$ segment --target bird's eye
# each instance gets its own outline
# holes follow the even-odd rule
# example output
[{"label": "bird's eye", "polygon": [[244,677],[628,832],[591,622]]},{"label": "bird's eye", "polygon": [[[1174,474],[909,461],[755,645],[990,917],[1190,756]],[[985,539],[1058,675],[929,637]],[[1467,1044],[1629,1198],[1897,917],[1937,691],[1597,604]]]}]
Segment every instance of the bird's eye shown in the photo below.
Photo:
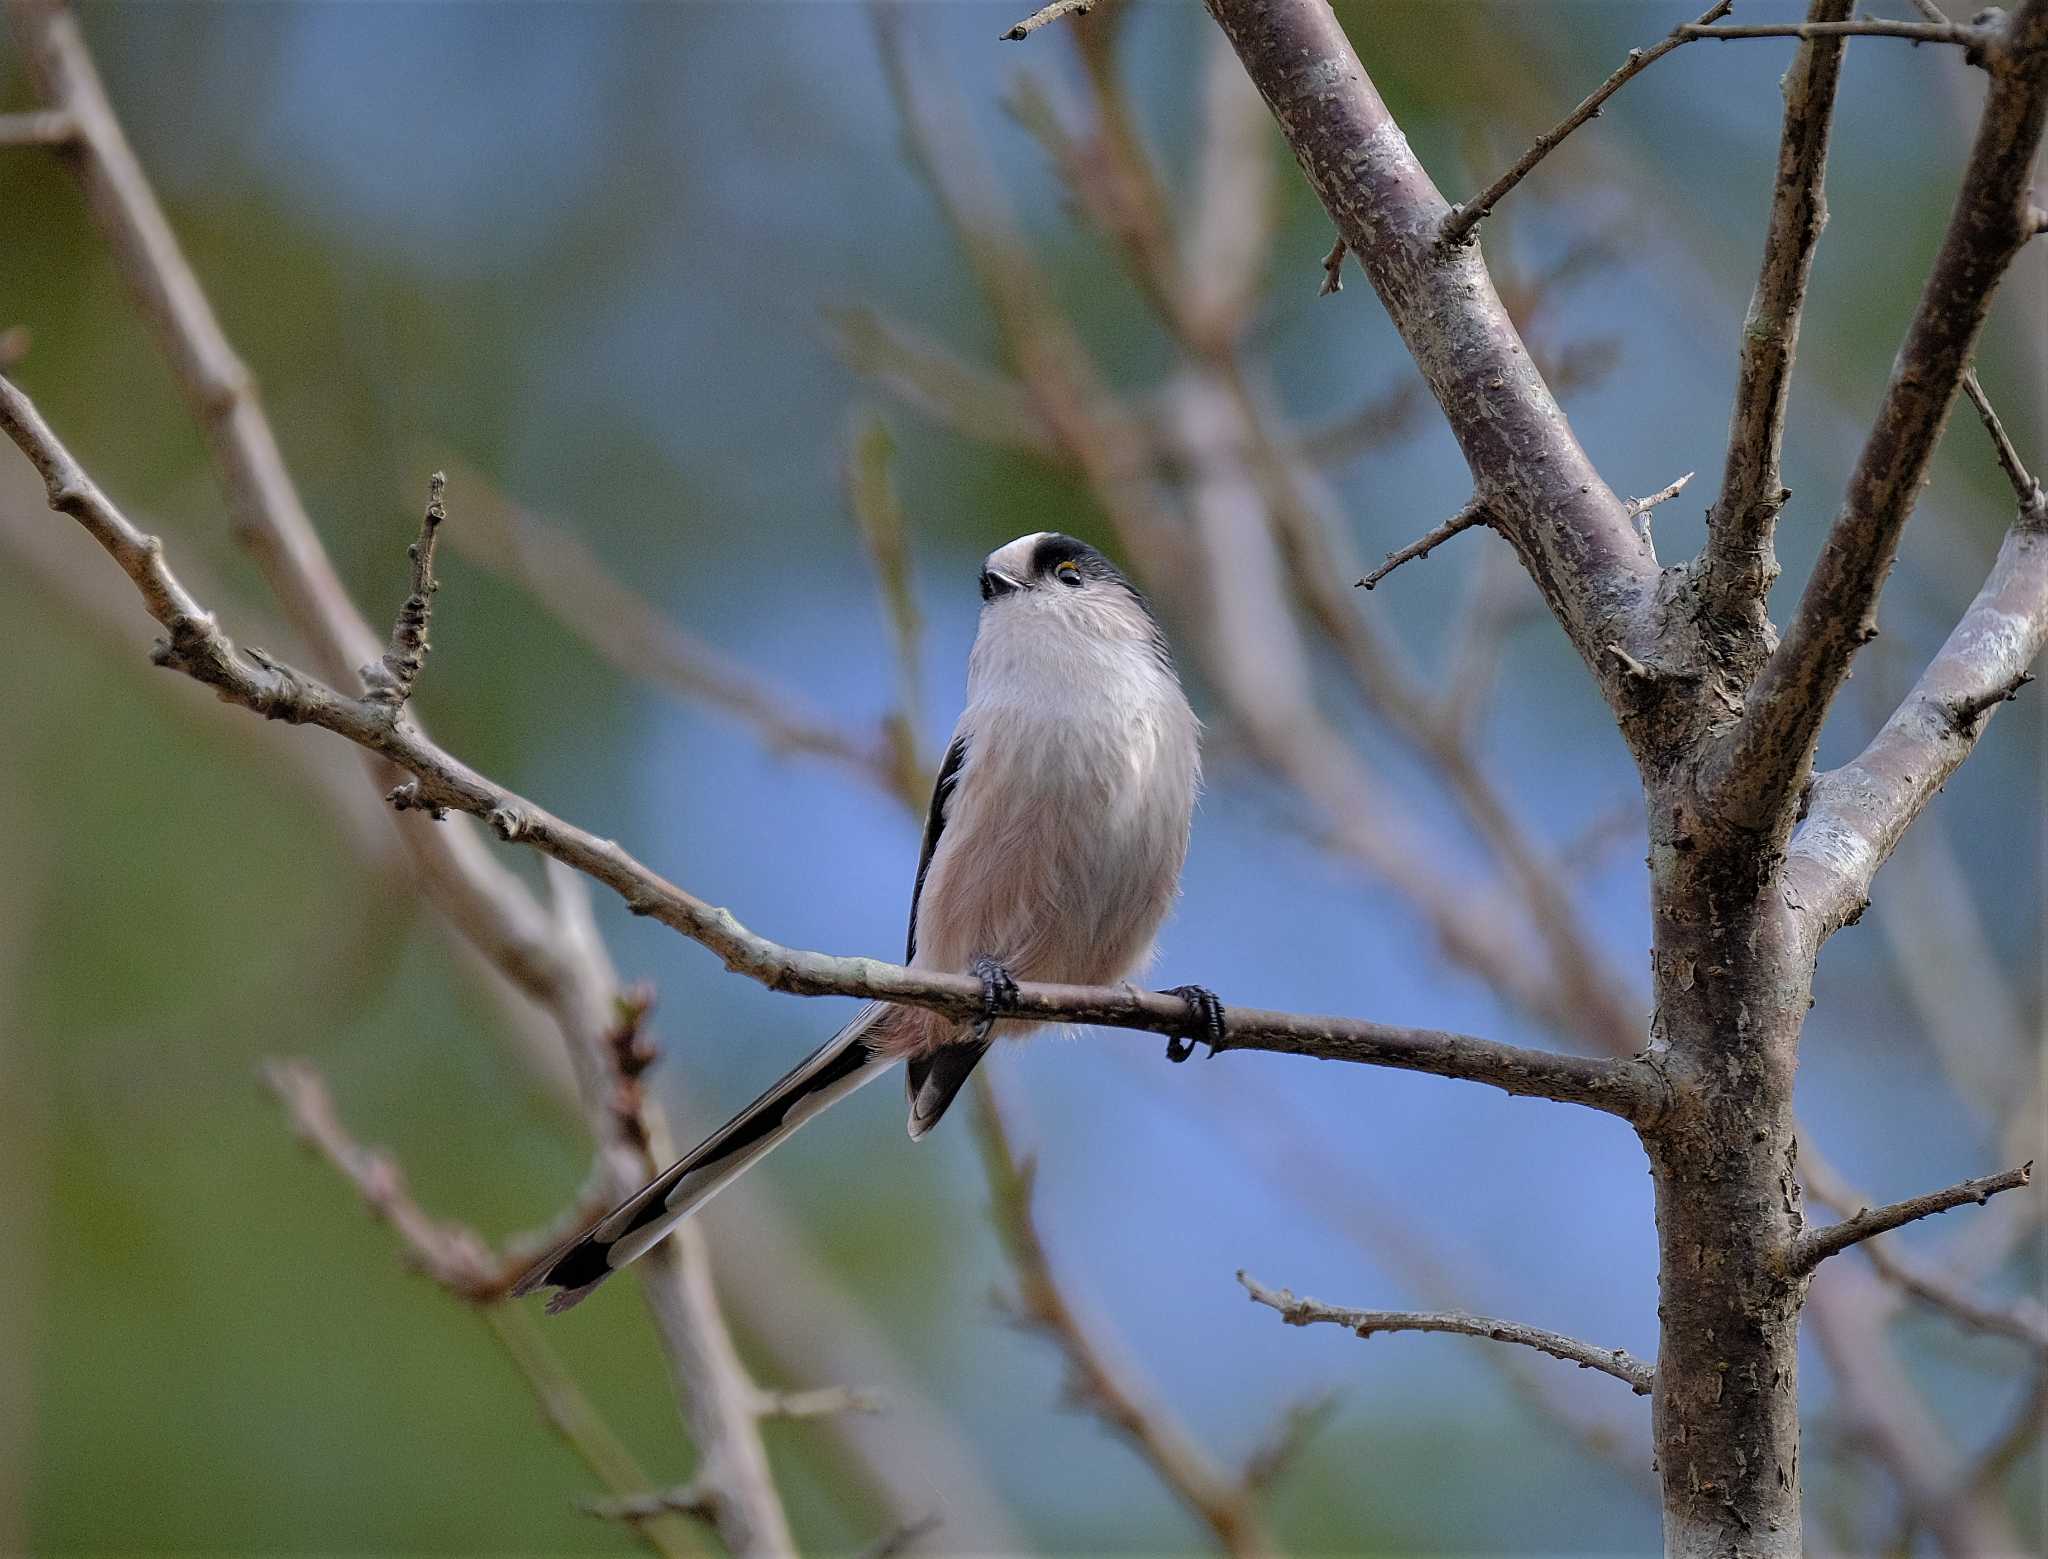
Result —
[{"label": "bird's eye", "polygon": [[1071,561],[1060,563],[1055,570],[1055,577],[1064,585],[1070,588],[1080,588],[1084,583],[1084,577],[1077,564]]}]

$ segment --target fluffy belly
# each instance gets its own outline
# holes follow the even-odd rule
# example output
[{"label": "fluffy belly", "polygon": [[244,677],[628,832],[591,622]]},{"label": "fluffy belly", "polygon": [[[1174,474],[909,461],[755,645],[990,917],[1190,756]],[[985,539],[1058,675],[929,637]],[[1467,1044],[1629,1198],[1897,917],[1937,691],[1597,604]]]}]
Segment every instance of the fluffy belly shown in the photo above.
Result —
[{"label": "fluffy belly", "polygon": [[[1175,893],[1186,846],[1194,780],[1191,755],[1178,761],[1148,729],[1105,731],[1092,742],[1069,728],[1046,737],[972,749],[926,878],[918,907],[915,967],[963,971],[983,954],[1006,966],[1019,980],[1108,985],[1142,968]],[[900,1048],[915,1049],[954,1038],[958,1026],[922,1013],[893,1025]]]}]

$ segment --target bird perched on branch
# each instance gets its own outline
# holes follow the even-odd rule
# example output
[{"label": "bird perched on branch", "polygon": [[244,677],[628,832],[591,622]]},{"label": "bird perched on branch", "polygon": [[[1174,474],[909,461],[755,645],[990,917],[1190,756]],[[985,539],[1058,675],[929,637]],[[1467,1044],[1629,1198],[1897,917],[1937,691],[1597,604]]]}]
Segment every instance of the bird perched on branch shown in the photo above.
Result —
[{"label": "bird perched on branch", "polygon": [[[1155,935],[1178,890],[1200,772],[1197,722],[1183,693],[1160,627],[1140,593],[1100,551],[1063,534],[1036,532],[990,553],[980,576],[983,609],[969,664],[968,698],[936,780],[913,889],[906,963],[917,970],[976,973],[983,983],[980,1020],[963,1022],[920,1008],[876,1002],[698,1147],[526,1274],[512,1292],[554,1287],[550,1313],[566,1309],[654,1245],[736,1176],[816,1115],[901,1061],[906,1064],[910,1136],[920,1139],[935,1126],[994,1040],[1040,1026],[1006,1012],[1021,980],[1103,986],[1130,977],[1148,962]],[[1221,1040],[1223,1011],[1212,993],[1192,985],[1175,990],[1200,1014],[1208,1041]],[[1168,1055],[1183,1060],[1192,1046],[1175,1040]]]}]

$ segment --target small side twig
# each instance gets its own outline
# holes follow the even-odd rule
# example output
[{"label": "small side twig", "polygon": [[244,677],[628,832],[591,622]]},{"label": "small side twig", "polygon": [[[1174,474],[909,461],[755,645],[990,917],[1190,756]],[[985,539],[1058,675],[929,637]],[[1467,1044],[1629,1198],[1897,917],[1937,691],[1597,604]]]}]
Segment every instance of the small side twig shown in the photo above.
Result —
[{"label": "small side twig", "polygon": [[[2030,1296],[2005,1305],[1968,1292],[1946,1275],[1927,1270],[1901,1256],[1890,1238],[1882,1237],[1861,1241],[1861,1252],[1879,1276],[1904,1295],[1943,1314],[1971,1330],[2003,1336],[2027,1345],[2048,1363],[2048,1308]],[[1846,1215],[1870,1203],[1814,1145],[1803,1131],[1798,1141],[1797,1168],[1808,1195]]]},{"label": "small side twig", "polygon": [[895,444],[886,425],[870,412],[857,415],[849,440],[844,476],[850,505],[879,583],[891,632],[897,687],[896,707],[885,722],[891,765],[899,798],[914,810],[929,791],[930,780],[919,751],[916,720],[923,701],[919,645],[923,625],[914,594],[907,521],[890,470]]},{"label": "small side twig", "polygon": [[757,1416],[766,1419],[796,1420],[829,1417],[844,1413],[874,1414],[883,1411],[883,1403],[874,1394],[843,1386],[829,1386],[804,1390],[764,1390],[759,1393],[756,1408]]},{"label": "small side twig", "polygon": [[1442,1312],[1347,1309],[1296,1296],[1285,1288],[1274,1290],[1240,1269],[1236,1277],[1254,1302],[1273,1308],[1289,1326],[1329,1323],[1344,1326],[1363,1339],[1382,1331],[1418,1331],[1460,1334],[1531,1347],[1581,1368],[1600,1371],[1627,1384],[1638,1395],[1650,1395],[1654,1382],[1654,1368],[1621,1350],[1599,1347],[1568,1336],[1521,1323],[1453,1312]]},{"label": "small side twig", "polygon": [[854,1559],[892,1559],[913,1549],[921,1540],[939,1530],[944,1524],[944,1517],[935,1512],[903,1522],[882,1534],[858,1554]]},{"label": "small side twig", "polygon": [[1002,41],[1021,41],[1039,29],[1068,15],[1084,16],[1092,10],[1098,0],[1052,0],[1052,2],[1015,24],[999,35]]},{"label": "small side twig", "polygon": [[1407,562],[1426,557],[1434,548],[1463,531],[1489,521],[1490,513],[1486,498],[1475,498],[1463,508],[1414,542],[1388,555],[1384,563],[1356,582],[1357,586],[1370,591],[1390,573]]},{"label": "small side twig", "polygon": [[1348,253],[1348,243],[1340,233],[1321,262],[1324,277],[1319,289],[1319,296],[1327,296],[1343,291],[1342,269],[1343,263]]},{"label": "small side twig", "polygon": [[70,144],[78,138],[80,132],[76,118],[64,110],[35,110],[0,115],[0,147],[56,147]]},{"label": "small side twig", "polygon": [[1716,21],[1731,9],[1733,0],[1719,0],[1694,23],[1678,28],[1655,46],[1631,50],[1625,63],[1573,109],[1562,121],[1539,137],[1523,156],[1478,196],[1451,211],[1440,230],[1439,242],[1446,250],[1462,244],[1493,207],[1568,136],[1602,111],[1602,105],[1636,75],[1698,34],[1694,30]]},{"label": "small side twig", "polygon": [[1953,44],[1975,49],[1995,35],[1995,28],[1957,22],[1911,22],[1871,18],[1862,18],[1843,22],[1709,25],[1700,23],[1682,25],[1678,32],[1686,39],[1710,38],[1724,40],[1780,38],[1809,39],[1831,37],[1885,37],[1920,43]]},{"label": "small side twig", "polygon": [[1336,1411],[1338,1400],[1336,1392],[1320,1392],[1289,1403],[1266,1436],[1245,1461],[1242,1481],[1249,1488],[1263,1493],[1271,1490],[1286,1473],[1311,1439],[1325,1426]]},{"label": "small side twig", "polygon": [[667,1515],[684,1514],[708,1521],[712,1519],[715,1506],[715,1493],[693,1481],[672,1488],[581,1502],[583,1511],[594,1517],[635,1525]]},{"label": "small side twig", "polygon": [[1974,365],[1963,374],[1962,385],[1993,443],[1999,464],[2012,486],[2019,506],[2021,522],[2048,520],[2048,494],[2028,470],[1996,411],[1983,388]]},{"label": "small side twig", "polygon": [[1630,519],[1637,519],[1648,511],[1678,496],[1697,473],[1687,472],[1667,486],[1649,495],[1627,499],[1625,506]]},{"label": "small side twig", "polygon": [[1792,1245],[1784,1258],[1788,1272],[1795,1275],[1813,1271],[1821,1262],[1859,1242],[1917,1220],[1969,1204],[1983,1204],[1993,1195],[2031,1184],[2032,1161],[1998,1175],[1969,1180],[1948,1188],[1877,1208],[1865,1208],[1841,1222],[1803,1234]]},{"label": "small side twig", "polygon": [[395,712],[408,700],[430,649],[429,636],[433,596],[440,586],[432,571],[438,526],[445,521],[446,474],[436,470],[429,479],[429,494],[417,540],[408,547],[412,587],[396,618],[388,647],[381,659],[362,668],[366,701],[386,705]]}]

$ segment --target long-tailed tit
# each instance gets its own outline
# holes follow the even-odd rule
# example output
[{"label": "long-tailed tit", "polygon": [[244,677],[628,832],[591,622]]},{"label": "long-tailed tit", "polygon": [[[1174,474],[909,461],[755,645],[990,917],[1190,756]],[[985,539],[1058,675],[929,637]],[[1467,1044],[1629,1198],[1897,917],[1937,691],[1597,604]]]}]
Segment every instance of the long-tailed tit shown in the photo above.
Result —
[{"label": "long-tailed tit", "polygon": [[[984,605],[969,665],[968,698],[936,780],[915,880],[906,961],[914,969],[977,973],[983,982],[984,1016],[965,1023],[919,1008],[875,1003],[701,1145],[522,1277],[514,1294],[555,1286],[550,1312],[566,1309],[659,1241],[731,1180],[813,1117],[901,1061],[906,1062],[910,1136],[919,1139],[934,1127],[995,1038],[1022,1034],[1039,1024],[1002,1013],[1019,980],[1101,985],[1124,980],[1143,967],[1178,887],[1199,779],[1198,729],[1159,627],[1141,595],[1100,552],[1063,534],[1037,532],[990,553],[979,581]],[[1222,1008],[1206,990],[1180,987],[1212,1040],[1221,1037]]]}]

